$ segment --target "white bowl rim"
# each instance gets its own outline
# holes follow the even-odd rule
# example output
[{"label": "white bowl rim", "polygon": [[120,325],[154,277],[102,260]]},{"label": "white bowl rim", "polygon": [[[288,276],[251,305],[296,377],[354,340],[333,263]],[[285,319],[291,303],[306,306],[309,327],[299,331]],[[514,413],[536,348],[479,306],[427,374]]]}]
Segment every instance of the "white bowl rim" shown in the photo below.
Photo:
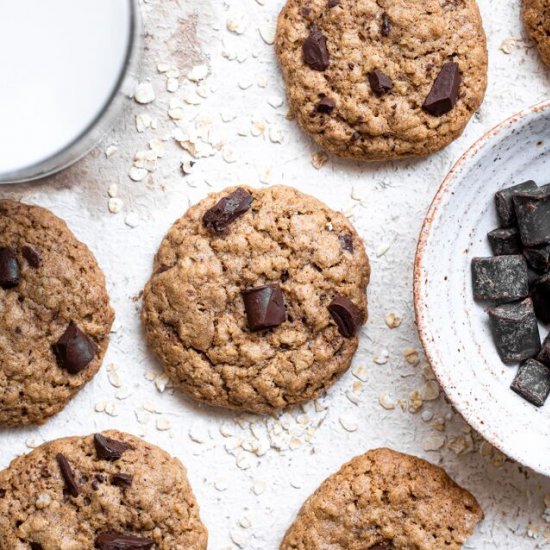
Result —
[{"label": "white bowl rim", "polygon": [[447,193],[452,192],[454,183],[461,177],[463,170],[472,164],[489,143],[506,137],[505,131],[513,127],[521,126],[538,117],[550,110],[550,100],[546,100],[521,111],[510,117],[487,132],[472,145],[468,149],[453,166],[439,187],[434,197],[423,222],[420,232],[414,264],[413,285],[413,299],[417,326],[420,340],[427,359],[439,383],[455,410],[463,417],[466,422],[486,439],[489,443],[512,459],[545,476],[550,476],[550,466],[546,468],[526,463],[525,458],[518,455],[513,446],[502,442],[491,433],[490,425],[477,415],[472,405],[460,398],[456,389],[447,387],[444,379],[439,371],[438,366],[431,349],[432,345],[428,336],[429,328],[424,318],[423,308],[422,282],[424,274],[424,252],[432,232],[433,224],[438,215],[440,205]]}]

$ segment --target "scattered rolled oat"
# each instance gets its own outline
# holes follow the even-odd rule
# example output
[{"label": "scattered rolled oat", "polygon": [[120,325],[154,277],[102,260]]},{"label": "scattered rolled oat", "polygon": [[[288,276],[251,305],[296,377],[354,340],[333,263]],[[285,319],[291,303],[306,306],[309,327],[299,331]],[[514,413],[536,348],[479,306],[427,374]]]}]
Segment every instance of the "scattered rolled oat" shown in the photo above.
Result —
[{"label": "scattered rolled oat", "polygon": [[170,429],[171,425],[170,421],[164,418],[158,418],[156,422],[156,429],[160,431],[166,431]]},{"label": "scattered rolled oat", "polygon": [[387,393],[381,393],[378,399],[380,406],[387,410],[393,410],[396,408],[397,404],[396,402],[391,400],[388,395]]},{"label": "scattered rolled oat", "polygon": [[119,213],[122,209],[123,205],[123,201],[119,198],[113,197],[115,198],[110,198],[108,202],[108,208],[111,213],[115,214]]},{"label": "scattered rolled oat", "polygon": [[156,98],[155,92],[153,87],[150,82],[143,82],[138,84],[135,90],[134,94],[134,98],[137,103],[142,104],[147,104],[153,102]]},{"label": "scattered rolled oat", "polygon": [[130,168],[129,172],[129,176],[132,181],[138,182],[144,180],[148,173],[148,170],[144,168],[138,168],[134,166]]},{"label": "scattered rolled oat", "polygon": [[349,432],[355,432],[358,428],[358,424],[356,418],[352,416],[348,415],[343,415],[339,417],[339,422],[344,429]]},{"label": "scattered rolled oat", "polygon": [[320,169],[327,164],[329,156],[323,151],[319,151],[312,154],[312,164],[316,169]]},{"label": "scattered rolled oat", "polygon": [[414,366],[418,365],[420,359],[419,358],[419,354],[417,350],[413,348],[409,347],[408,347],[404,349],[403,354],[408,364]]},{"label": "scattered rolled oat", "polygon": [[424,401],[430,401],[435,400],[439,397],[440,391],[439,385],[436,381],[432,380],[425,383],[421,390],[421,396]]},{"label": "scattered rolled oat", "polygon": [[385,317],[385,322],[389,329],[394,329],[401,325],[401,318],[397,316],[393,313],[387,313]]},{"label": "scattered rolled oat", "polygon": [[445,444],[446,438],[444,435],[436,433],[432,433],[424,440],[423,445],[423,449],[426,451],[436,451],[442,448]]}]

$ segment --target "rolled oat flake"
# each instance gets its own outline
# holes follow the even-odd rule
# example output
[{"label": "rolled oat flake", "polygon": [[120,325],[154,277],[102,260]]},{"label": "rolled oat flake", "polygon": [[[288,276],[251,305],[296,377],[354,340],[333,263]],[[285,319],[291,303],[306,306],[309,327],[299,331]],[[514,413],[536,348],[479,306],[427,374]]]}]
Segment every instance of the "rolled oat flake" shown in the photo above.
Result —
[{"label": "rolled oat flake", "polygon": [[138,13],[135,0],[0,0],[0,66],[2,74],[0,89],[0,183],[33,180],[58,171],[76,161],[96,145],[110,127],[122,104],[124,95],[131,93],[134,87],[133,76],[139,51]]}]

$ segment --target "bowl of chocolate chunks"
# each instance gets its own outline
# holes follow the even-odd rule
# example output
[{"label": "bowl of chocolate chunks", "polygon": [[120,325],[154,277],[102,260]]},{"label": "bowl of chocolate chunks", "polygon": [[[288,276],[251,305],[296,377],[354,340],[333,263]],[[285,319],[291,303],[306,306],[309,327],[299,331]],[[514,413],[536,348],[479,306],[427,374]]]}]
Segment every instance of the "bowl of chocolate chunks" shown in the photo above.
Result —
[{"label": "bowl of chocolate chunks", "polygon": [[416,314],[420,337],[428,359],[449,400],[468,423],[491,443],[512,458],[550,477],[550,101],[525,110],[500,125],[481,138],[457,163],[438,190],[421,230],[415,265],[414,286]]}]

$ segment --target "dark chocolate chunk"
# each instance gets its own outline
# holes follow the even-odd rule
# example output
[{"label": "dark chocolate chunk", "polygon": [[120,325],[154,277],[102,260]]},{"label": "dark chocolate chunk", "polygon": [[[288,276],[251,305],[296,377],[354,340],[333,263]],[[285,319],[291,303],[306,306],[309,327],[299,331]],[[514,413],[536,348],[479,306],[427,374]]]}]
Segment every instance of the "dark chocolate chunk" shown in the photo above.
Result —
[{"label": "dark chocolate chunk", "polygon": [[493,337],[499,354],[503,362],[508,364],[525,360],[536,356],[539,352],[541,347],[537,321],[531,299],[527,297],[524,301],[504,304],[488,310],[491,323]]},{"label": "dark chocolate chunk", "polygon": [[538,189],[534,181],[527,181],[505,189],[495,194],[495,202],[498,216],[502,227],[506,228],[514,226],[517,223],[513,201],[513,196],[518,193]]},{"label": "dark chocolate chunk", "polygon": [[381,31],[382,36],[387,37],[391,32],[391,21],[389,16],[386,11],[382,14],[382,18]]},{"label": "dark chocolate chunk", "polygon": [[343,295],[339,295],[334,298],[328,307],[329,312],[336,323],[339,331],[341,335],[347,338],[352,338],[363,323],[364,316],[362,310],[355,305],[350,299]]},{"label": "dark chocolate chunk", "polygon": [[94,434],[94,443],[98,459],[111,461],[115,461],[121,458],[122,454],[126,451],[131,448],[129,444],[106,437],[100,434]]},{"label": "dark chocolate chunk", "polygon": [[154,546],[154,541],[150,539],[131,535],[126,535],[113,532],[101,533],[95,540],[96,547],[100,550],[149,550]]},{"label": "dark chocolate chunk", "polygon": [[78,497],[79,493],[79,488],[75,477],[71,467],[67,459],[63,454],[60,453],[56,455],[56,460],[59,466],[62,476],[64,480],[67,491],[74,497]]},{"label": "dark chocolate chunk", "polygon": [[473,292],[475,300],[488,300],[500,302],[508,302],[520,299],[528,296],[529,292],[527,263],[523,255],[511,255],[509,256],[498,256],[486,258],[473,258],[472,263]]},{"label": "dark chocolate chunk", "polygon": [[31,541],[30,546],[31,550],[43,550],[43,546],[40,543],[32,542]]},{"label": "dark chocolate chunk", "polygon": [[315,107],[315,112],[323,114],[330,114],[334,109],[336,105],[335,101],[328,97],[324,97],[319,101]]},{"label": "dark chocolate chunk", "polygon": [[343,234],[338,236],[342,249],[343,249],[351,253],[353,253],[354,252],[353,239],[351,235],[347,234]]},{"label": "dark chocolate chunk", "polygon": [[533,359],[529,359],[519,367],[518,371],[511,385],[511,389],[516,393],[537,407],[543,406],[550,392],[550,369],[545,365]]},{"label": "dark chocolate chunk", "polygon": [[541,274],[547,273],[550,269],[550,245],[545,245],[545,246],[534,248],[527,248],[523,249],[523,253],[530,267],[535,271]]},{"label": "dark chocolate chunk", "polygon": [[121,473],[118,473],[111,476],[111,484],[121,487],[130,487],[133,482],[133,475]]},{"label": "dark chocolate chunk", "polygon": [[241,188],[235,189],[235,191],[223,198],[214,206],[205,213],[203,217],[203,224],[210,230],[216,232],[222,232],[233,222],[248,211],[252,203],[253,199],[252,194]]},{"label": "dark chocolate chunk", "polygon": [[331,9],[340,5],[340,0],[328,0],[328,4],[327,4],[329,9]]},{"label": "dark chocolate chunk", "polygon": [[96,343],[83,332],[78,327],[72,320],[64,333],[52,348],[60,367],[65,369],[71,374],[79,374],[93,360],[96,355],[98,349]]},{"label": "dark chocolate chunk", "polygon": [[6,494],[6,493],[5,489],[1,488],[0,489],[0,498],[4,498]]},{"label": "dark chocolate chunk", "polygon": [[1,247],[0,250],[0,286],[4,289],[10,289],[15,287],[19,284],[20,278],[20,271],[19,266],[15,252],[11,248]]},{"label": "dark chocolate chunk", "polygon": [[494,255],[498,256],[503,255],[513,255],[522,254],[522,245],[517,228],[506,228],[504,229],[496,229],[488,233],[488,238]]},{"label": "dark chocolate chunk", "polygon": [[544,340],[542,344],[542,348],[540,352],[537,356],[536,359],[550,368],[550,332]]},{"label": "dark chocolate chunk", "polygon": [[370,546],[368,550],[393,550],[393,544],[390,542],[385,542],[375,544],[374,546]]},{"label": "dark chocolate chunk", "polygon": [[286,313],[284,299],[282,291],[278,283],[277,283],[244,290],[242,294],[248,321],[248,326],[251,331],[257,331],[279,326],[286,320]]},{"label": "dark chocolate chunk", "polygon": [[531,287],[531,296],[534,306],[535,314],[540,321],[546,324],[550,324],[550,274],[546,274],[535,281]]},{"label": "dark chocolate chunk", "polygon": [[304,7],[302,8],[301,8],[300,12],[303,17],[307,18],[311,15],[312,11],[312,9],[308,7]]},{"label": "dark chocolate chunk", "polygon": [[36,269],[40,267],[41,263],[41,258],[38,252],[33,248],[27,245],[22,248],[22,253],[24,257],[27,261],[30,266]]},{"label": "dark chocolate chunk", "polygon": [[451,111],[457,101],[461,78],[458,63],[454,62],[447,62],[442,66],[440,71],[435,80],[430,92],[427,97],[423,105],[423,109],[430,114],[434,116],[441,116]]},{"label": "dark chocolate chunk", "polygon": [[535,247],[541,245],[550,244],[550,188],[544,189],[541,188],[536,190],[528,192],[521,192],[514,195],[513,200],[516,215],[521,238],[522,242],[525,247]]},{"label": "dark chocolate chunk", "polygon": [[304,42],[302,46],[304,62],[311,68],[317,71],[323,71],[327,69],[330,62],[330,58],[326,38],[318,27],[314,23],[310,30],[310,34]]},{"label": "dark chocolate chunk", "polygon": [[390,92],[393,88],[393,84],[391,78],[381,71],[376,70],[369,73],[368,77],[371,89],[377,95],[383,95]]}]

